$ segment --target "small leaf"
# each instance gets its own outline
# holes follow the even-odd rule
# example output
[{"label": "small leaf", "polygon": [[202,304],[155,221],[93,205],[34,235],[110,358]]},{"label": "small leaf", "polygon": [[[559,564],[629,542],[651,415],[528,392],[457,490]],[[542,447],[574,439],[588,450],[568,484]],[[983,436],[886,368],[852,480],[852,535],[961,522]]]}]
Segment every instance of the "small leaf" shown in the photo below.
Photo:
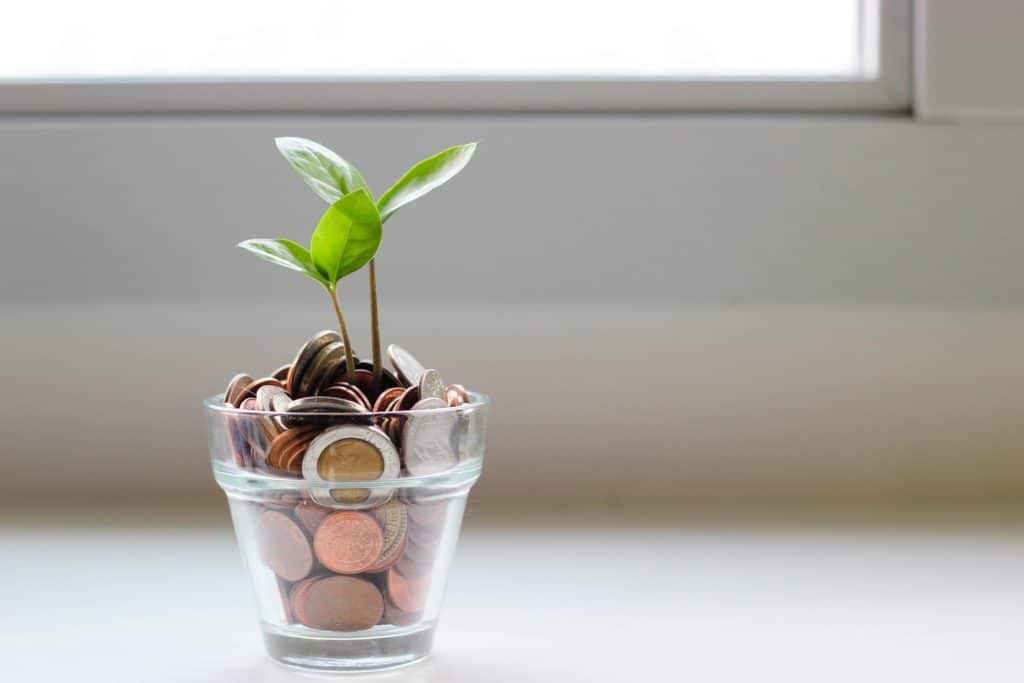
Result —
[{"label": "small leaf", "polygon": [[476,147],[476,142],[449,148],[416,164],[386,192],[382,195],[378,204],[382,221],[386,221],[397,209],[415,200],[442,185],[461,171],[470,162]]},{"label": "small leaf", "polygon": [[310,252],[304,247],[288,239],[252,239],[240,242],[238,246],[271,263],[304,273],[321,282],[326,281],[314,264]]},{"label": "small leaf", "polygon": [[357,169],[331,150],[313,141],[301,138],[289,137],[279,137],[274,140],[278,149],[294,169],[314,192],[329,203],[334,203],[350,192],[360,189],[369,190],[365,180]]},{"label": "small leaf", "polygon": [[326,210],[313,234],[311,242],[312,259],[317,269],[331,285],[347,275],[359,269],[373,257],[380,244],[382,232],[380,217],[375,204],[367,191],[360,189],[344,196]]}]

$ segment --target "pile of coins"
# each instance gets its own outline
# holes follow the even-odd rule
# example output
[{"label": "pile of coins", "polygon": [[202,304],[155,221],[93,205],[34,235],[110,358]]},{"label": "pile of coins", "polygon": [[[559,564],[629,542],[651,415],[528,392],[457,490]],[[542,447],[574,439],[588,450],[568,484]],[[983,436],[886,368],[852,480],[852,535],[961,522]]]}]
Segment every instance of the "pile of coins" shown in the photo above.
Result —
[{"label": "pile of coins", "polygon": [[480,449],[483,426],[469,415],[448,409],[471,401],[468,393],[461,385],[447,385],[436,370],[426,368],[407,351],[393,344],[386,350],[395,372],[383,368],[375,379],[373,363],[355,361],[353,373],[348,372],[343,341],[335,331],[321,331],[302,346],[291,363],[260,379],[242,373],[232,378],[225,393],[225,403],[239,410],[225,412],[234,462],[238,467],[304,480],[300,487],[279,492],[253,508],[255,533],[261,562],[276,575],[288,623],[329,631],[359,631],[381,624],[406,625],[418,621],[430,592],[431,575],[445,527],[448,499],[434,497],[424,488],[403,488],[401,497],[379,484],[360,488],[352,482],[378,482],[445,472]]},{"label": "pile of coins", "polygon": [[315,629],[334,631],[360,631],[382,624],[401,626],[414,623],[420,619],[430,592],[432,573],[447,515],[447,499],[422,503],[393,500],[366,511],[336,510],[319,505],[293,492],[287,492],[259,509],[255,520],[257,542],[262,561],[277,577],[287,622]]},{"label": "pile of coins", "polygon": [[321,331],[301,347],[293,362],[260,379],[242,373],[232,378],[225,392],[225,403],[243,411],[274,412],[255,419],[239,413],[231,432],[232,449],[236,466],[280,475],[302,475],[304,479],[325,481],[390,479],[405,473],[413,476],[439,473],[456,465],[479,439],[470,420],[461,421],[456,413],[444,411],[413,416],[401,414],[405,411],[429,411],[462,405],[470,399],[467,391],[460,385],[446,385],[436,370],[426,368],[407,351],[393,344],[386,350],[396,372],[383,368],[375,387],[373,363],[355,360],[355,368],[349,377],[343,341],[334,331]]}]

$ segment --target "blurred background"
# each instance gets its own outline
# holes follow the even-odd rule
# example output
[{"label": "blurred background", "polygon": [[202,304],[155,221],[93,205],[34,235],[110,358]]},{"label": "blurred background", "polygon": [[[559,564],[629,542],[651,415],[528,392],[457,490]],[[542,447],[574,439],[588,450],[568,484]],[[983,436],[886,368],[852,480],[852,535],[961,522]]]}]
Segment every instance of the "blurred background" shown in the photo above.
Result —
[{"label": "blurred background", "polygon": [[[785,601],[800,606],[903,593],[930,570],[941,577],[897,618],[890,671],[921,671],[913,645],[898,636],[922,629],[937,643],[960,643],[961,630],[930,631],[932,596],[987,585],[993,594],[959,594],[962,622],[994,639],[931,662],[936,676],[985,669],[991,680],[1007,673],[1000,634],[1024,623],[1008,567],[1020,567],[1023,487],[1024,279],[1020,162],[1024,155],[1024,12],[1017,2],[934,0],[639,0],[623,5],[525,0],[508,6],[464,0],[264,3],[35,0],[8,3],[0,30],[0,319],[3,323],[1,495],[9,539],[39,550],[72,535],[115,544],[122,527],[157,529],[185,548],[203,547],[234,569],[224,501],[209,471],[200,401],[240,371],[261,375],[290,360],[303,340],[334,320],[324,297],[305,279],[256,261],[233,245],[251,236],[307,239],[323,207],[273,149],[275,135],[310,137],[340,152],[379,193],[415,161],[450,145],[479,140],[478,153],[465,173],[389,221],[378,262],[384,342],[399,342],[451,381],[488,393],[494,401],[485,472],[472,497],[465,553],[533,538],[567,527],[638,543],[629,527],[684,543],[677,559],[698,577],[719,575],[738,558],[767,562],[779,600],[797,563],[811,583],[820,565],[790,558],[844,556],[867,572]],[[805,631],[775,649],[774,670],[794,675],[846,654],[843,644],[815,641],[821,660],[783,657],[820,621],[812,612]],[[340,288],[358,349],[369,347],[367,293],[361,277]],[[427,678],[469,680],[479,671],[452,645]],[[907,583],[894,586],[867,556],[903,561]],[[255,628],[225,607],[222,616],[254,648]],[[719,653],[696,621],[673,625]],[[452,595],[471,593],[469,573],[452,578]],[[740,575],[702,595],[735,594]],[[843,611],[837,622],[862,634],[859,618]],[[753,596],[730,614],[747,625]],[[859,617],[874,626],[879,605],[870,603]],[[826,546],[805,545],[807,524]],[[906,542],[869,546],[897,531]],[[452,634],[465,623],[456,597]],[[538,669],[513,676],[537,680],[552,672]],[[864,532],[839,550],[851,527]]]}]

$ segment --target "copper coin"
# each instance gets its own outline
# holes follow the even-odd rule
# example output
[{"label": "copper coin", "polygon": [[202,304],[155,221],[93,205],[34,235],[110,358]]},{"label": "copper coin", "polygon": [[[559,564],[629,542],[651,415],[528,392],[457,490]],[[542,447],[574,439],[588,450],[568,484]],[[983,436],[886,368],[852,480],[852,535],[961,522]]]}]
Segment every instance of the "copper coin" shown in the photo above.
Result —
[{"label": "copper coin", "polygon": [[288,374],[291,368],[291,364],[285,364],[274,371],[271,375],[272,376],[282,382],[283,387],[287,379]]},{"label": "copper coin", "polygon": [[236,407],[239,402],[239,396],[244,387],[252,383],[253,378],[247,374],[241,373],[233,377],[230,381],[225,391],[225,403],[229,404]]},{"label": "copper coin", "polygon": [[339,370],[343,367],[345,356],[345,347],[343,342],[338,341],[329,343],[320,350],[304,370],[298,382],[297,396],[301,397],[314,395],[340,375]]},{"label": "copper coin", "polygon": [[395,563],[403,553],[406,544],[408,523],[408,519],[404,504],[398,501],[393,501],[380,506],[372,512],[381,526],[384,534],[384,546],[380,556],[373,566],[365,571],[372,573],[383,571]]},{"label": "copper coin", "polygon": [[297,618],[305,625],[314,629],[349,632],[369,629],[378,624],[384,612],[384,601],[380,590],[371,582],[365,579],[347,576],[329,576],[313,582],[295,595],[295,609]]},{"label": "copper coin", "polygon": [[261,513],[257,523],[257,535],[261,558],[268,567],[278,576],[287,581],[298,581],[307,576],[313,568],[313,556],[306,535],[292,519],[279,511],[269,510]]},{"label": "copper coin", "polygon": [[420,612],[406,612],[397,608],[390,600],[385,600],[385,607],[384,611],[383,622],[398,626],[404,626],[416,623],[422,616]]},{"label": "copper coin", "polygon": [[302,346],[291,364],[285,383],[285,387],[289,394],[297,397],[296,390],[303,373],[310,362],[323,347],[332,342],[338,342],[342,339],[337,333],[329,330],[323,330],[315,335]]},{"label": "copper coin", "polygon": [[402,396],[404,389],[400,387],[391,387],[383,391],[377,398],[372,408],[372,412],[382,412],[386,411],[391,403]]},{"label": "copper coin", "polygon": [[326,576],[324,575],[313,575],[293,584],[288,596],[288,600],[292,617],[292,622],[304,623],[305,619],[304,608],[306,603],[305,598],[305,593],[312,584]]},{"label": "copper coin", "polygon": [[308,440],[297,440],[282,458],[284,464],[283,469],[295,473],[301,472],[302,466],[302,461],[313,438]]},{"label": "copper coin", "polygon": [[386,582],[388,597],[397,608],[406,612],[418,612],[424,608],[428,594],[430,585],[429,578],[425,577],[411,578],[405,576],[393,566],[388,572]]},{"label": "copper coin", "polygon": [[304,451],[318,432],[317,428],[308,428],[286,429],[271,441],[267,456],[268,465],[280,469],[286,469],[287,462],[295,455],[295,449],[300,448]]},{"label": "copper coin", "polygon": [[255,380],[254,380],[244,387],[241,391],[242,396],[246,398],[251,397],[255,397],[259,389],[265,386],[275,386],[283,389],[283,384],[277,379],[273,377],[265,377]]},{"label": "copper coin", "polygon": [[462,385],[454,384],[448,387],[445,393],[445,397],[447,404],[451,407],[456,407],[464,403],[469,402],[470,398],[467,390]]},{"label": "copper coin", "polygon": [[314,533],[324,518],[331,513],[331,510],[317,504],[308,502],[304,502],[297,505],[294,510],[295,515],[300,523],[310,534]]},{"label": "copper coin", "polygon": [[413,386],[405,390],[398,404],[397,410],[404,411],[411,410],[415,404],[419,401],[419,386]]},{"label": "copper coin", "polygon": [[342,574],[354,574],[362,572],[375,563],[379,557],[384,545],[383,531],[372,517],[362,512],[340,511],[331,514],[320,524],[314,536],[314,551],[321,564],[332,571]]},{"label": "copper coin", "polygon": [[373,374],[371,370],[357,369],[354,376],[354,384],[368,397],[376,397],[377,393],[374,391],[373,384]]},{"label": "copper coin", "polygon": [[319,395],[324,396],[346,399],[363,405],[367,411],[371,409],[370,401],[360,388],[346,382],[336,382],[319,392]]}]

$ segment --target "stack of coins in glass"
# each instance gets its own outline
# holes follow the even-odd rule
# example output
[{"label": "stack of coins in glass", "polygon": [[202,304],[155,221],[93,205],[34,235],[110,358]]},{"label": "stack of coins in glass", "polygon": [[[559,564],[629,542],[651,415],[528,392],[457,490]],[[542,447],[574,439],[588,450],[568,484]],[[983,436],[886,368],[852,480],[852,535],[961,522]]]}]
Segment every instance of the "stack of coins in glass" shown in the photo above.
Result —
[{"label": "stack of coins in glass", "polygon": [[477,447],[479,424],[447,409],[470,402],[470,395],[461,385],[447,385],[436,370],[426,368],[407,351],[393,344],[386,351],[395,371],[384,368],[375,379],[373,363],[356,362],[354,373],[348,374],[343,341],[337,333],[323,330],[300,347],[293,361],[262,379],[239,373],[229,382],[224,401],[237,410],[227,415],[232,454],[237,468],[296,480],[296,485],[255,504],[252,521],[260,560],[277,578],[286,621],[327,631],[359,631],[381,624],[403,625],[417,622],[431,591],[430,581],[446,522],[448,502],[443,496],[417,494],[417,488],[353,487],[352,482],[384,481],[442,473],[457,466],[463,454]]}]

